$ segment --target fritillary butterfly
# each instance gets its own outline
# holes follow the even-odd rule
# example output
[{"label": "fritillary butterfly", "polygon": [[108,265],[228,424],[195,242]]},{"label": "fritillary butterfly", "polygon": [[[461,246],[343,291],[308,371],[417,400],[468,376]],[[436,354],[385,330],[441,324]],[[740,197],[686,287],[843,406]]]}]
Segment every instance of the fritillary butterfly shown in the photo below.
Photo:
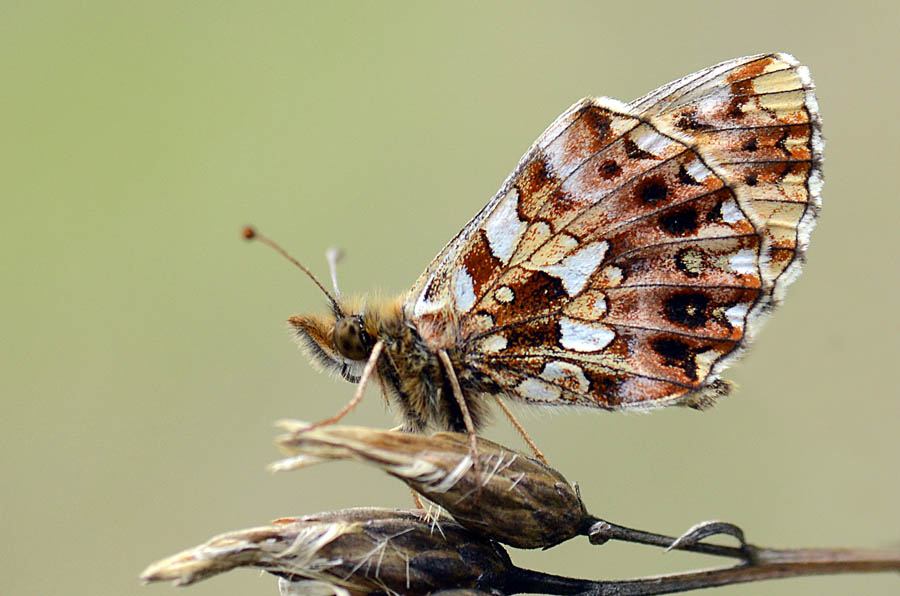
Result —
[{"label": "fritillary butterfly", "polygon": [[390,301],[349,303],[332,297],[332,312],[321,316],[297,315],[289,320],[313,360],[355,382],[372,376],[400,408],[407,430],[435,428],[475,432],[484,421],[489,395],[546,406],[583,406],[612,410],[643,409],[674,405],[704,408],[730,389],[719,373],[735,361],[798,274],[820,204],[823,143],[817,104],[808,70],[789,55],[776,53],[732,59],[674,81],[629,104],[606,98],[585,98],[568,109],[538,138],[492,200],[440,252],[406,295]]}]

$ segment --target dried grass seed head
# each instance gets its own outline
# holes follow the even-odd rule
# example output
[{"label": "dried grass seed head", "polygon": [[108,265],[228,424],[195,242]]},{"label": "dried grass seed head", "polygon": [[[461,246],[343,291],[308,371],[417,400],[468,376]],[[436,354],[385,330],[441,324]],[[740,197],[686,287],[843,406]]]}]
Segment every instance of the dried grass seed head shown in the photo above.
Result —
[{"label": "dried grass seed head", "polygon": [[416,491],[448,511],[459,523],[491,539],[520,548],[546,548],[584,533],[592,521],[576,491],[559,472],[531,458],[493,442],[479,438],[477,444],[477,467],[473,462],[466,434],[442,433],[430,436],[393,431],[382,431],[360,427],[329,426],[307,430],[298,423],[283,423],[291,433],[279,438],[279,445],[294,457],[275,464],[274,469],[284,470],[332,459],[354,459],[380,468],[403,481]]}]

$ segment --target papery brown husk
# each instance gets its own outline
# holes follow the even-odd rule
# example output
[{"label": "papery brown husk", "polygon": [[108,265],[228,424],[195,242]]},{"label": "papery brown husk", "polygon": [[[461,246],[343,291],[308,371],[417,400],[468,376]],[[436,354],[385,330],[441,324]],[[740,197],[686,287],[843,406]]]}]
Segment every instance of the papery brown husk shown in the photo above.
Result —
[{"label": "papery brown husk", "polygon": [[[520,548],[547,548],[584,533],[592,521],[574,487],[557,471],[523,454],[482,438],[477,439],[477,466],[473,465],[467,435],[458,433],[442,433],[430,436],[393,431],[382,431],[361,427],[330,426],[306,430],[295,426],[292,433],[279,439],[279,444],[290,453],[318,462],[327,459],[355,459],[380,467],[447,511],[461,524],[491,539]],[[289,464],[276,464],[276,469],[296,467]]]},{"label": "papery brown husk", "polygon": [[141,576],[144,581],[174,580],[177,585],[187,585],[237,567],[257,567],[292,582],[309,581],[330,584],[353,595],[379,593],[426,594],[446,588],[486,590],[493,585],[501,585],[513,565],[500,545],[479,536],[446,517],[436,520],[427,518],[422,511],[358,508],[278,520],[271,525],[222,534],[199,546],[184,551],[150,566]]}]

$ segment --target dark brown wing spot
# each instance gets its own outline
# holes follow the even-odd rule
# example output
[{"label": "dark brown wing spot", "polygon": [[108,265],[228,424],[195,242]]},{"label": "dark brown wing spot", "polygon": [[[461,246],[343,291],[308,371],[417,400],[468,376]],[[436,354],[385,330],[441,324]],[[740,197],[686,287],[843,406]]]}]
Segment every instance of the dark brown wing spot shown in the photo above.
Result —
[{"label": "dark brown wing spot", "polygon": [[690,328],[696,328],[705,325],[709,317],[705,312],[710,303],[710,298],[703,293],[686,293],[676,294],[666,299],[664,306],[664,312],[666,319],[675,324]]},{"label": "dark brown wing spot", "polygon": [[726,111],[726,115],[735,119],[740,119],[744,117],[743,106],[750,101],[749,95],[753,93],[753,84],[752,80],[743,80],[731,83],[731,89],[732,97],[730,102]]},{"label": "dark brown wing spot", "polygon": [[583,116],[591,129],[595,131],[599,141],[606,141],[611,129],[611,119],[609,115],[591,108],[583,114]]},{"label": "dark brown wing spot", "polygon": [[525,168],[516,180],[515,185],[519,192],[519,199],[517,207],[517,214],[520,220],[527,220],[535,215],[557,185],[557,181],[545,159],[542,155],[537,155]]},{"label": "dark brown wing spot", "polygon": [[723,201],[718,201],[715,205],[707,214],[705,218],[707,222],[713,222],[722,221],[723,218],[721,208],[722,210]]},{"label": "dark brown wing spot", "polygon": [[598,167],[598,174],[603,178],[607,180],[611,179],[618,175],[622,168],[613,160],[607,160]]},{"label": "dark brown wing spot", "polygon": [[754,137],[746,141],[742,146],[743,150],[751,153],[757,151],[759,147],[757,139]]},{"label": "dark brown wing spot", "polygon": [[659,217],[659,225],[667,234],[678,236],[693,233],[698,228],[698,215],[696,209],[689,208],[665,215]]},{"label": "dark brown wing spot", "polygon": [[682,369],[687,377],[693,381],[697,381],[697,366],[695,360],[695,352],[690,346],[680,339],[668,337],[659,337],[651,340],[651,347],[662,358],[665,365]]},{"label": "dark brown wing spot", "polygon": [[651,205],[657,204],[665,200],[668,194],[668,187],[662,176],[653,176],[646,179],[639,183],[636,190],[638,195],[644,204]]},{"label": "dark brown wing spot", "polygon": [[507,340],[506,352],[512,352],[547,345],[559,345],[561,340],[559,325],[551,316],[524,324],[520,324],[509,328],[503,332]]},{"label": "dark brown wing spot", "polygon": [[752,187],[757,185],[758,181],[758,174],[754,173],[751,173],[745,176],[745,182],[747,185]]},{"label": "dark brown wing spot", "polygon": [[569,299],[560,279],[541,271],[535,271],[519,279],[511,280],[506,284],[515,296],[514,300],[496,311],[497,324],[501,326],[513,321],[527,319],[552,310],[557,307],[560,300]]},{"label": "dark brown wing spot", "polygon": [[522,306],[535,310],[550,305],[559,299],[567,297],[565,290],[559,278],[550,275],[542,271],[535,271],[528,279],[514,288],[514,292]]},{"label": "dark brown wing spot", "polygon": [[589,384],[588,392],[592,394],[594,398],[600,405],[613,406],[621,402],[621,386],[623,382],[622,378],[614,373],[606,373],[593,370],[589,367],[583,367],[584,372]]}]

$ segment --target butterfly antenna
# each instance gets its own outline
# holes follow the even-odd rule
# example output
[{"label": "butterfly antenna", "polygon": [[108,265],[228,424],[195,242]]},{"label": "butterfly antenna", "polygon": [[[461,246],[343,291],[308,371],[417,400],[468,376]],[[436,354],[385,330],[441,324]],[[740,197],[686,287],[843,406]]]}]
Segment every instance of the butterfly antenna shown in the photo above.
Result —
[{"label": "butterfly antenna", "polygon": [[341,299],[341,294],[338,283],[337,274],[337,266],[342,260],[344,256],[343,250],[337,247],[331,247],[326,252],[326,258],[328,262],[332,281],[335,294],[338,299]]},{"label": "butterfly antenna", "polygon": [[270,247],[280,254],[303,271],[329,299],[336,313],[343,314],[338,301],[319,281],[310,270],[284,250],[281,246],[266,236],[259,233],[252,226],[247,226],[242,231],[242,236],[248,240],[257,240]]}]

